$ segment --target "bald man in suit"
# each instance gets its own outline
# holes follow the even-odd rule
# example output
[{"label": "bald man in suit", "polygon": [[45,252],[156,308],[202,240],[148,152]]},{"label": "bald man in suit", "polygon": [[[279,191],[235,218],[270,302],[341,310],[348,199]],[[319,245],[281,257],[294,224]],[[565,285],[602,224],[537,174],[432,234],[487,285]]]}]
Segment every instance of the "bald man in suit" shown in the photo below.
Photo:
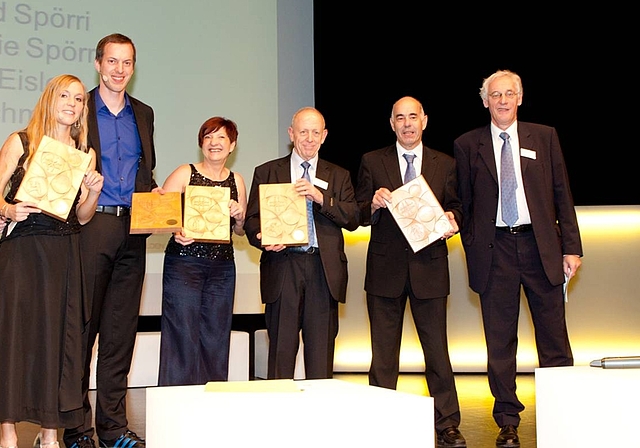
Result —
[{"label": "bald man in suit", "polygon": [[[304,348],[305,379],[332,378],[335,343],[338,331],[338,303],[345,303],[348,277],[347,263],[342,229],[355,230],[359,225],[357,205],[349,171],[319,158],[318,153],[327,135],[324,118],[319,111],[311,107],[304,107],[295,113],[288,131],[293,145],[293,152],[285,157],[267,162],[255,168],[248,202],[245,229],[250,244],[262,251],[260,259],[260,288],[269,339],[268,362],[268,379],[293,379],[301,331]],[[260,222],[259,185],[264,184],[287,183],[294,182],[296,191],[313,203],[313,229],[309,229],[309,234],[315,234],[316,240],[305,246],[286,247],[281,244],[261,246],[262,233]],[[303,178],[307,171],[302,165],[307,165],[309,179]]]},{"label": "bald man in suit", "polygon": [[[466,448],[466,442],[458,428],[461,418],[456,388],[448,351],[447,332],[447,300],[450,290],[447,238],[455,234],[462,219],[461,204],[458,198],[455,163],[452,157],[422,145],[422,134],[427,124],[427,117],[420,102],[410,97],[403,97],[393,105],[390,123],[397,137],[395,144],[364,154],[361,161],[356,191],[362,225],[371,227],[371,234],[367,255],[365,286],[371,335],[372,357],[368,384],[393,389],[397,387],[403,320],[408,297],[414,322],[422,347],[426,365],[426,381],[435,405],[435,425],[438,447]],[[412,158],[416,176],[422,174],[445,211],[452,228],[439,240],[415,253],[387,207],[387,201],[391,201],[391,192],[403,185],[403,176],[409,164],[405,159],[405,154]]]},{"label": "bald man in suit", "polygon": [[[582,245],[567,173],[556,130],[552,127],[517,121],[517,110],[522,101],[522,85],[520,77],[511,71],[500,70],[485,79],[480,92],[485,107],[489,109],[492,121],[489,125],[467,132],[455,140],[454,149],[464,218],[460,236],[465,250],[470,287],[479,294],[488,354],[488,379],[494,399],[493,417],[500,429],[496,442],[497,447],[516,448],[520,446],[517,430],[524,407],[516,395],[516,371],[517,333],[521,287],[526,295],[534,326],[539,365],[545,367],[573,365],[573,358],[566,327],[563,294],[564,279],[573,277],[581,264]],[[508,201],[510,187],[500,182],[512,165],[515,176],[515,192],[511,206]],[[502,151],[513,161],[503,166]]]}]

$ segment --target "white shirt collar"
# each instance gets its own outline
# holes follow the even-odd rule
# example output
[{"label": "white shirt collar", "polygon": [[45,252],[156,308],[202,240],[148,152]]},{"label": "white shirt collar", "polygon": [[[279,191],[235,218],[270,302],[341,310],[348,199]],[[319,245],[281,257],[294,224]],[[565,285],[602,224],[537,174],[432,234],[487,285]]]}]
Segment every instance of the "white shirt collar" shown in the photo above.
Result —
[{"label": "white shirt collar", "polygon": [[[302,176],[304,170],[301,165],[305,160],[301,157],[298,154],[294,149],[291,155],[291,159],[292,179],[296,179]],[[319,156],[317,153],[313,158],[308,160],[309,164],[310,164],[309,173],[311,179],[314,179],[317,167]]]},{"label": "white shirt collar", "polygon": [[492,122],[490,127],[491,129],[492,137],[494,140],[499,139],[496,141],[502,141],[500,134],[505,131],[513,142],[517,138],[517,119],[504,131],[498,127]]},{"label": "white shirt collar", "polygon": [[396,141],[396,147],[399,159],[406,160],[403,158],[403,154],[408,153],[412,153],[416,155],[416,159],[419,161],[423,160],[422,159],[423,153],[423,145],[421,141],[413,150],[409,151],[404,148]]}]

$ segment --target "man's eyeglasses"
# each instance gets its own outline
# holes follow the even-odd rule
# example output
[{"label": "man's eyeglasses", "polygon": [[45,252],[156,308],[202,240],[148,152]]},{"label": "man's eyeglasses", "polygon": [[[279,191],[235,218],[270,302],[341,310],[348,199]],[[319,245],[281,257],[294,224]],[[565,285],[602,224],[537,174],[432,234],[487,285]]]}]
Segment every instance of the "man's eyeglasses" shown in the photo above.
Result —
[{"label": "man's eyeglasses", "polygon": [[506,98],[511,99],[516,97],[520,94],[519,93],[511,90],[509,90],[503,93],[497,91],[491,92],[488,96],[491,98],[495,100],[499,99],[504,95]]}]

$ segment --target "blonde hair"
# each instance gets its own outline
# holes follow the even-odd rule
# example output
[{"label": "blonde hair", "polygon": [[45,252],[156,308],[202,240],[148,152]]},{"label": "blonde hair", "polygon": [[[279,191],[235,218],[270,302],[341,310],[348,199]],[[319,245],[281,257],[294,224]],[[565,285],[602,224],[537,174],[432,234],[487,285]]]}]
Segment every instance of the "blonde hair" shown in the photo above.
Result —
[{"label": "blonde hair", "polygon": [[50,80],[45,87],[34,109],[30,120],[25,129],[29,143],[27,160],[30,161],[41,140],[44,135],[54,138],[56,138],[56,129],[57,125],[56,110],[57,101],[63,91],[69,87],[73,82],[77,82],[82,86],[84,95],[82,110],[78,119],[71,127],[70,134],[74,141],[78,149],[84,152],[88,152],[87,143],[87,117],[88,113],[87,100],[88,98],[85,86],[79,78],[73,75],[68,74],[64,74],[55,77]]}]

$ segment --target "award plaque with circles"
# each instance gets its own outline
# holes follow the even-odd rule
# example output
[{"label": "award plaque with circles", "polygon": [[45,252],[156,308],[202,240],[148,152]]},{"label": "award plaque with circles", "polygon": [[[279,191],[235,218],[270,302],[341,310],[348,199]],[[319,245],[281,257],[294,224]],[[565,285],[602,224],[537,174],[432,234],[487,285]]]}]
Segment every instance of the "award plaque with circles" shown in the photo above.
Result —
[{"label": "award plaque with circles", "polygon": [[230,199],[230,188],[215,186],[197,186],[187,185],[185,189],[183,231],[186,237],[194,238],[198,242],[229,243],[231,238],[230,213],[229,205]]},{"label": "award plaque with circles", "polygon": [[425,179],[421,175],[392,192],[392,201],[388,204],[388,208],[414,252],[418,251],[439,239],[451,229],[451,225],[440,204]]},{"label": "award plaque with circles", "polygon": [[35,202],[42,212],[61,220],[66,221],[91,160],[91,155],[44,135],[29,164],[15,197],[17,201],[26,201]]},{"label": "award plaque with circles", "polygon": [[262,237],[261,242],[262,246],[282,244],[292,246],[308,245],[308,232],[306,198],[297,193],[293,183],[282,183],[278,184],[259,184],[260,214],[261,229]]}]

